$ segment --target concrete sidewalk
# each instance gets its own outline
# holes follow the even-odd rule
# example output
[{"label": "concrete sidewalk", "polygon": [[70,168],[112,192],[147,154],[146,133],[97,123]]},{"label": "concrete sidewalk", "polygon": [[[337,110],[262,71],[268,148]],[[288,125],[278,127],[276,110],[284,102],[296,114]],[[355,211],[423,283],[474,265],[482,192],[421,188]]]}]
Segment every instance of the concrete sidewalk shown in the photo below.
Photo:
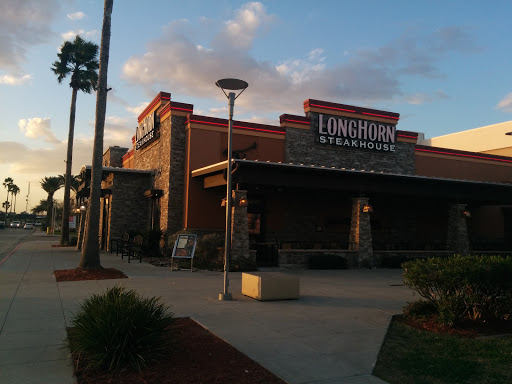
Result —
[{"label": "concrete sidewalk", "polygon": [[146,296],[160,296],[172,309],[176,316],[189,316],[291,384],[316,383],[376,384],[384,382],[371,374],[392,315],[400,312],[406,302],[412,300],[412,292],[403,286],[399,270],[294,271],[300,276],[301,296],[300,300],[268,302],[260,302],[241,295],[241,273],[230,273],[230,287],[234,300],[230,302],[222,302],[217,299],[223,287],[223,274],[218,272],[205,272],[176,271],[136,262],[130,263],[108,253],[101,253],[102,266],[122,270],[130,279],[55,283],[53,270],[74,268],[79,264],[80,254],[73,248],[52,248],[58,239],[51,242],[39,237],[34,237],[16,250],[0,267],[0,384],[39,383],[66,384],[75,382],[69,352],[62,346],[70,320],[82,300],[117,284],[121,284]]}]

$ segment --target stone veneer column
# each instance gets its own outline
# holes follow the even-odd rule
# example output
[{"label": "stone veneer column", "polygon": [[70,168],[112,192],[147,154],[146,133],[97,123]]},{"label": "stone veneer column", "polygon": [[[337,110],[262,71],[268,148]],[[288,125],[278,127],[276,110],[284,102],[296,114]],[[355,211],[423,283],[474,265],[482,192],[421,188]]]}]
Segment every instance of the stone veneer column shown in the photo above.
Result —
[{"label": "stone veneer column", "polygon": [[232,193],[233,198],[231,228],[231,259],[236,260],[242,257],[246,258],[250,257],[249,246],[248,221],[247,210],[247,206],[240,207],[239,202],[241,197],[247,198],[247,190],[233,190]]},{"label": "stone veneer column", "polygon": [[183,228],[183,217],[185,170],[186,132],[185,125],[186,117],[182,116],[171,116],[169,151],[169,153],[164,153],[163,156],[169,156],[168,181],[168,189],[167,196],[161,199],[163,203],[168,205],[162,208],[161,217],[161,227],[166,228],[169,236]]},{"label": "stone veneer column", "polygon": [[102,197],[100,199],[100,217],[98,225],[99,243],[99,248],[100,250],[105,249],[105,244],[103,244],[103,236],[102,236],[104,228],[103,229],[104,219],[105,199],[106,198]]},{"label": "stone veneer column", "polygon": [[463,213],[466,209],[466,204],[452,204],[449,209],[448,225],[447,248],[449,251],[453,251],[459,254],[469,254],[469,241],[467,223],[467,217]]},{"label": "stone veneer column", "polygon": [[373,249],[371,229],[370,214],[369,212],[362,212],[364,206],[368,204],[369,199],[367,198],[357,197],[359,198],[353,198],[352,207],[352,212],[349,242],[349,250],[355,250],[359,251],[358,260],[359,267],[373,267]]},{"label": "stone veneer column", "polygon": [[87,210],[80,212],[80,222],[78,235],[77,246],[77,250],[81,250],[82,248],[82,243],[84,238],[85,230],[86,218],[86,214]]}]

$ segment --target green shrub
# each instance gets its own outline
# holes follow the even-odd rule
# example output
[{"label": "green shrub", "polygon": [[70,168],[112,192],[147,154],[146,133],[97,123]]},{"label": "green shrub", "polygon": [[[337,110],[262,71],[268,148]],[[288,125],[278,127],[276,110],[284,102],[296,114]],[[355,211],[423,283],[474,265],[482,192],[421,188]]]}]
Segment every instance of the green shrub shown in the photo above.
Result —
[{"label": "green shrub", "polygon": [[224,241],[224,236],[218,233],[210,233],[198,238],[198,241],[195,253],[194,261],[194,265],[201,269],[214,270],[223,270],[224,262],[224,255],[223,251]]},{"label": "green shrub", "polygon": [[159,298],[142,298],[133,290],[126,290],[122,287],[116,286],[99,295],[94,295],[82,303],[80,310],[72,319],[73,329],[69,341],[72,351],[85,356],[95,365],[111,370],[115,370],[130,367],[139,370],[151,363],[164,357],[164,353],[170,341],[170,333],[167,327],[173,323],[173,316],[168,307],[161,303]]},{"label": "green shrub", "polygon": [[[209,270],[223,270],[224,262],[224,254],[222,248],[224,244],[224,236],[219,233],[211,233],[198,236],[194,257],[194,268]],[[190,234],[194,232],[185,229],[177,232],[170,236],[168,242],[171,253],[179,234]],[[189,259],[175,259],[175,265],[185,264],[190,264]]]},{"label": "green shrub", "polygon": [[424,298],[432,302],[436,307],[439,314],[439,318],[444,324],[452,325],[463,320],[475,320],[479,321],[498,320],[506,320],[510,318],[512,313],[512,258],[495,256],[461,256],[457,255],[449,258],[434,258],[403,263],[405,284],[416,291]]},{"label": "green shrub", "polygon": [[313,255],[309,258],[308,263],[308,269],[318,270],[341,269],[347,269],[347,260],[343,257],[337,255],[329,254],[320,254],[316,255]]},{"label": "green shrub", "polygon": [[437,309],[435,305],[430,301],[423,300],[419,300],[406,305],[403,310],[404,315],[409,318],[417,318],[428,317],[432,315],[437,314]]}]

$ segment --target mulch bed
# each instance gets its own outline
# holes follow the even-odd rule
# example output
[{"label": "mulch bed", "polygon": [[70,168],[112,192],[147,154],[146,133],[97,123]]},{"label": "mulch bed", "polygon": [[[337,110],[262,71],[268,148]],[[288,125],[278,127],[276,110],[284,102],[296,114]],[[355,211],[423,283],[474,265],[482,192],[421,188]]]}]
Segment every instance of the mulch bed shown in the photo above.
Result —
[{"label": "mulch bed", "polygon": [[[154,364],[140,372],[128,370],[120,372],[111,373],[96,369],[88,366],[86,357],[73,355],[74,366],[78,384],[230,384],[287,384],[285,382],[263,367],[212,333],[190,318],[178,318],[172,325],[173,344],[168,353],[169,358],[159,363]],[[67,270],[55,270],[56,281],[71,281],[104,279],[127,278],[123,273],[113,268],[97,269],[88,270],[78,268]]]},{"label": "mulch bed", "polygon": [[51,247],[61,248],[61,247],[63,248],[76,247],[76,245],[66,245],[54,244],[50,246],[53,246]]},{"label": "mulch bed", "polygon": [[[178,318],[171,327],[174,347],[169,353],[169,358],[159,363],[154,364],[140,372],[132,371],[126,371],[110,373],[92,368],[86,369],[87,362],[82,359],[78,365],[76,372],[79,384],[143,384],[196,384],[200,383],[209,384],[286,384],[286,383],[227,343],[217,337],[190,318]],[[77,357],[73,356],[75,368],[77,364]]]},{"label": "mulch bed", "polygon": [[54,273],[57,282],[70,281],[93,280],[99,280],[114,279],[127,278],[127,276],[122,272],[116,269],[112,268],[84,269],[80,268],[74,268],[76,269],[62,270],[55,270]]},{"label": "mulch bed", "polygon": [[504,321],[483,322],[469,321],[463,322],[451,327],[443,324],[438,320],[436,315],[423,318],[413,318],[401,317],[402,321],[409,326],[419,329],[421,329],[432,332],[456,335],[462,337],[471,338],[486,337],[500,335],[512,335],[512,320]]}]

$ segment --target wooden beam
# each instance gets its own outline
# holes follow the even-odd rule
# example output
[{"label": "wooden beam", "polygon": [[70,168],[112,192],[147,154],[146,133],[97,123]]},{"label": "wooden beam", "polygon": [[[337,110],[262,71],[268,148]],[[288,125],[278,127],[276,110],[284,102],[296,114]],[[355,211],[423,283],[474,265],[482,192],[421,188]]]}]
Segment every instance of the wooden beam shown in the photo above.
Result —
[{"label": "wooden beam", "polygon": [[226,185],[226,181],[223,174],[221,173],[222,174],[211,175],[213,176],[208,176],[204,178],[204,187],[205,189],[223,185]]}]

